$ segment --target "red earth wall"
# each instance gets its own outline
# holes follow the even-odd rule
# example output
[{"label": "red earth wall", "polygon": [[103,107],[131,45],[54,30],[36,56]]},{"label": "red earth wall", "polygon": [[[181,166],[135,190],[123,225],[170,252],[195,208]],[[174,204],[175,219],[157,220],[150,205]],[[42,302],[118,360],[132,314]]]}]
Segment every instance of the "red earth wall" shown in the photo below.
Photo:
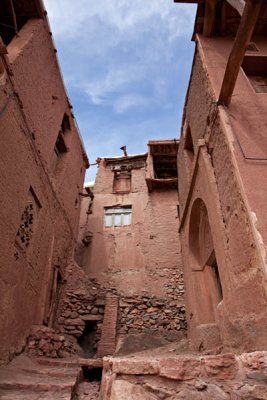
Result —
[{"label": "red earth wall", "polygon": [[[55,268],[60,271],[64,279],[64,269],[72,255],[76,235],[80,201],[79,194],[82,188],[87,161],[75,123],[70,111],[69,105],[46,21],[42,19],[28,20],[18,35],[7,47],[8,53],[6,60],[13,75],[8,75],[4,68],[0,78],[0,115],[1,137],[0,141],[1,203],[0,233],[1,237],[0,268],[0,324],[1,330],[0,359],[5,360],[15,352],[20,351],[32,325],[41,323],[48,320],[55,277]],[[60,130],[64,112],[69,116],[70,126],[64,137],[69,151],[60,155],[55,169],[52,171],[51,162],[57,137]]]},{"label": "red earth wall", "polygon": [[[195,348],[203,349],[222,345],[237,350],[252,350],[266,347],[266,264],[265,255],[266,231],[266,204],[263,191],[267,170],[265,161],[247,161],[241,151],[240,145],[245,152],[257,157],[267,156],[266,140],[263,136],[263,125],[266,118],[265,114],[255,119],[255,102],[261,109],[266,103],[266,97],[254,92],[247,78],[241,69],[232,100],[227,111],[216,104],[228,56],[232,43],[227,39],[206,38],[198,37],[196,51],[184,114],[183,131],[178,158],[180,210],[181,224],[180,228],[187,303],[187,318],[189,325],[189,336]],[[214,248],[223,298],[214,286],[218,285],[218,278],[214,278],[215,268],[207,257]],[[193,158],[186,143],[186,137],[190,126],[194,151]],[[266,46],[261,47],[264,54]],[[255,223],[255,214],[259,224]]]}]

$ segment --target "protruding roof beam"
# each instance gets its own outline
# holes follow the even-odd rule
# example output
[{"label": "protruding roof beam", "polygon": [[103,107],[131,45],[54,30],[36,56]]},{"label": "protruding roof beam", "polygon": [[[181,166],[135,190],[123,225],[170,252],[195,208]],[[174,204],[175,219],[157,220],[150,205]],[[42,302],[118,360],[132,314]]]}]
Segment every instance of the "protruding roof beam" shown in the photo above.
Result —
[{"label": "protruding roof beam", "polygon": [[205,13],[204,22],[203,35],[207,37],[213,36],[212,35],[213,31],[215,22],[216,12],[216,6],[217,0],[206,0],[205,5]]},{"label": "protruding roof beam", "polygon": [[255,27],[262,3],[262,0],[247,0],[234,43],[234,44],[229,57],[219,97],[218,103],[223,105],[228,106],[230,103],[240,68],[245,54],[246,48],[250,41]]},{"label": "protruding roof beam", "polygon": [[227,0],[227,1],[232,7],[236,9],[241,16],[242,16],[244,10],[245,4],[246,4],[244,0]]}]

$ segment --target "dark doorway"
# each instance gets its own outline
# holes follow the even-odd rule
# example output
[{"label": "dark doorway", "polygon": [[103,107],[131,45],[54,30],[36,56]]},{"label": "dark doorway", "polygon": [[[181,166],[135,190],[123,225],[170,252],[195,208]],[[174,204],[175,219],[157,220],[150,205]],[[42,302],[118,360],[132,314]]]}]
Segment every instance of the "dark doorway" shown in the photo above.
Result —
[{"label": "dark doorway", "polygon": [[96,356],[97,350],[97,339],[96,335],[97,327],[97,321],[85,321],[85,327],[83,333],[78,339],[78,343],[82,349],[84,353],[84,357],[89,358],[93,358]]},{"label": "dark doorway", "polygon": [[100,382],[102,377],[102,369],[101,367],[97,368],[89,367],[83,367],[83,369],[84,379],[89,382]]}]

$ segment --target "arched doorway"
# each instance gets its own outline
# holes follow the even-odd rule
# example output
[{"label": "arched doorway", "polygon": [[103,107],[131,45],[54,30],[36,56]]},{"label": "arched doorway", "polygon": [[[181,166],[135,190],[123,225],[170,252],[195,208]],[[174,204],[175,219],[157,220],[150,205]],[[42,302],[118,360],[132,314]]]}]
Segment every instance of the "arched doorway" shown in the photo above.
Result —
[{"label": "arched doorway", "polygon": [[223,299],[223,293],[213,240],[209,220],[207,207],[206,206],[202,199],[199,198],[194,201],[191,211],[189,230],[189,253],[190,267],[192,274],[195,302],[195,321],[197,325],[203,324],[216,323],[216,318],[217,306]]}]

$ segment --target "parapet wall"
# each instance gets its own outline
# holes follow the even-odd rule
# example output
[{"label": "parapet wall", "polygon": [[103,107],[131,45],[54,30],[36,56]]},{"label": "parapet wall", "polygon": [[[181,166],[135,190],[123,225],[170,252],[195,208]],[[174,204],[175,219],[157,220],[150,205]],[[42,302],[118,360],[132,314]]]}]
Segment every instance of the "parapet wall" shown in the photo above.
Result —
[{"label": "parapet wall", "polygon": [[266,378],[267,352],[256,352],[252,353],[246,353],[236,356],[232,353],[208,356],[186,355],[146,357],[142,356],[134,358],[104,358],[100,400],[122,400],[126,399],[143,400],[158,400],[162,399],[179,400],[219,400],[264,399],[267,392]]}]

